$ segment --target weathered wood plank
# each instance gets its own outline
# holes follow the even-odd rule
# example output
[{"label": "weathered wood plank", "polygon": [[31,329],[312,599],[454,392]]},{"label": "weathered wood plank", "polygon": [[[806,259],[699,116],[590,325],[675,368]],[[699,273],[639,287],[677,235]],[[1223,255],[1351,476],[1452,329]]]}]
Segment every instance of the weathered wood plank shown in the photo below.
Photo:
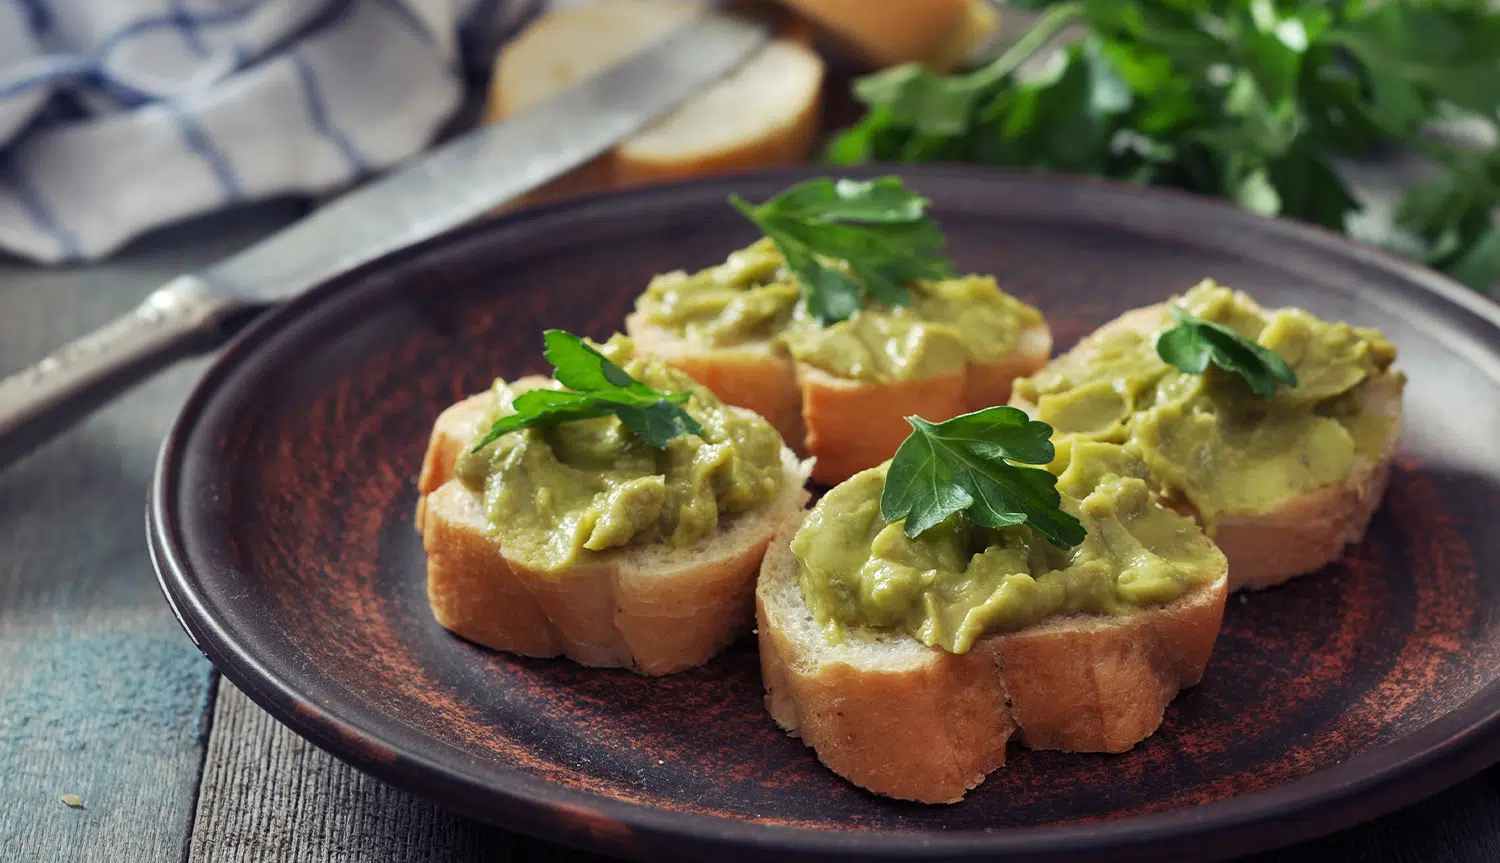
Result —
[{"label": "weathered wood plank", "polygon": [[[162,434],[201,364],[189,364],[154,381],[0,475],[0,857],[8,861],[176,861],[184,855],[203,750],[212,680],[210,666],[188,641],[161,597],[147,555],[142,519],[147,487]],[[291,208],[279,206],[212,220],[158,236],[105,265],[53,271],[0,261],[0,375],[11,372],[122,312],[176,272],[220,257],[293,217]],[[70,808],[59,799],[65,793],[79,795],[84,808]]]},{"label": "weathered wood plank", "polygon": [[452,814],[362,774],[313,746],[270,717],[227,681],[221,683],[188,863],[386,863],[448,863],[452,861],[513,861],[531,863],[566,860],[575,863],[600,859],[508,833]]}]

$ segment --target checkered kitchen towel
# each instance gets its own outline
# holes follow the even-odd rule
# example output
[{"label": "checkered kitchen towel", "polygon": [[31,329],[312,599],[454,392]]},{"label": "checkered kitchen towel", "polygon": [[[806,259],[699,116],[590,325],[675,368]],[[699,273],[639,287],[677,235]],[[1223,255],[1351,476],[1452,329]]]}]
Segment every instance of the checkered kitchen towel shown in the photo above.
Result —
[{"label": "checkered kitchen towel", "polygon": [[150,228],[231,204],[283,194],[324,192],[401,161],[425,146],[462,103],[465,77],[459,45],[481,15],[488,33],[508,17],[517,23],[537,4],[526,0],[0,0],[0,250],[41,262],[79,262],[102,258]]}]

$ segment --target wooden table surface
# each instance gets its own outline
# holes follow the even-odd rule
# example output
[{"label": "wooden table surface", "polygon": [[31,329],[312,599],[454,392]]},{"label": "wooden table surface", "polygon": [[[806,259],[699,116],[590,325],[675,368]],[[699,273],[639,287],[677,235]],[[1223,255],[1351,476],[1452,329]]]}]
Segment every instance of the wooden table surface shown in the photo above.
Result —
[{"label": "wooden table surface", "polygon": [[[292,734],[219,677],[183,634],[161,596],[148,559],[142,520],[146,490],[161,437],[203,361],[173,369],[0,475],[0,861],[235,861],[452,863],[599,859],[469,821],[358,773]],[[171,275],[227,253],[299,215],[297,206],[270,205],[201,221],[151,237],[104,266],[47,271],[0,261],[0,375],[39,359],[48,350],[122,312]],[[1500,773],[1491,771],[1430,800],[1363,826],[1297,847],[1249,859],[1314,863],[1500,860]],[[1386,165],[1362,171],[1364,187],[1378,204],[1403,177]],[[82,809],[64,804],[64,793],[82,798]]]}]

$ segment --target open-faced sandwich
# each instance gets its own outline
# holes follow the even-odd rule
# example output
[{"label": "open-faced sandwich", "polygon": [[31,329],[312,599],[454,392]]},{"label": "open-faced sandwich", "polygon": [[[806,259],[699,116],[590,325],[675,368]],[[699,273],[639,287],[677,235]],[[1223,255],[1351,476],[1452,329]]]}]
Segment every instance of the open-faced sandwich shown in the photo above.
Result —
[{"label": "open-faced sandwich", "polygon": [[1098,330],[1033,376],[1016,382],[1012,403],[1055,428],[1059,436],[1124,444],[1144,462],[1151,487],[1171,505],[1194,515],[1229,558],[1231,589],[1267,587],[1315,570],[1338,558],[1347,544],[1360,539],[1383,494],[1400,432],[1404,375],[1392,369],[1396,348],[1376,330],[1322,321],[1299,309],[1264,310],[1242,293],[1206,281],[1166,303],[1131,311]]},{"label": "open-faced sandwich", "polygon": [[[1199,682],[1219,631],[1226,592],[1226,559],[1191,519],[1159,504],[1143,478],[1147,466],[1122,445],[1079,439],[1053,449],[1050,427],[1013,408],[996,407],[935,424],[913,417],[914,431],[890,462],[864,471],[829,491],[809,514],[788,519],[767,552],[757,589],[757,624],[768,709],[781,727],[799,734],[829,768],[860,786],[886,796],[932,803],[955,802],[1004,761],[1007,741],[1015,734],[1028,747],[1120,753],[1155,732],[1178,689]],[[1054,474],[1024,464],[1049,464]]]},{"label": "open-faced sandwich", "polygon": [[830,485],[890,458],[907,433],[906,415],[919,415],[939,421],[1008,400],[1013,379],[1042,367],[1051,351],[1050,333],[1039,311],[1001,291],[991,276],[955,276],[940,252],[945,239],[925,210],[926,203],[891,177],[867,182],[818,180],[801,183],[759,206],[733,201],[766,235],[762,240],[731,254],[723,264],[694,273],[674,271],[654,278],[625,325],[640,351],[666,360],[716,392],[725,402],[746,407],[766,417],[788,442],[816,458],[813,478]]},{"label": "open-faced sandwich", "polygon": [[[1075,752],[1125,752],[1155,732],[1179,690],[1199,683],[1215,646],[1228,590],[1272,585],[1323,566],[1362,535],[1383,493],[1400,431],[1403,376],[1392,368],[1397,351],[1378,331],[1323,321],[1300,309],[1263,310],[1247,296],[1205,281],[1177,298],[1120,316],[1048,364],[1051,336],[1040,314],[984,276],[956,277],[939,253],[945,241],[920,198],[889,177],[867,182],[817,180],[797,185],[760,206],[732,200],[766,235],[710,269],[657,276],[618,335],[599,345],[554,329],[544,335],[554,378],[524,377],[453,405],[437,419],[422,470],[416,519],[428,556],[428,595],[437,621],[458,635],[491,648],[663,675],[703,663],[755,623],[769,714],[837,774],[879,795],[930,803],[954,803],[1005,762],[1007,743]],[[807,512],[807,475],[834,486]]]},{"label": "open-faced sandwich", "polygon": [[618,335],[599,346],[554,329],[546,333],[546,354],[556,378],[526,377],[457,403],[437,418],[420,478],[416,523],[428,554],[428,596],[437,621],[456,634],[488,647],[533,656],[564,655],[586,665],[630,668],[645,674],[666,674],[703,663],[751,626],[754,584],[763,555],[778,525],[804,507],[806,470],[768,422],[746,409],[725,405],[707,389],[663,362],[635,356],[630,340]]}]

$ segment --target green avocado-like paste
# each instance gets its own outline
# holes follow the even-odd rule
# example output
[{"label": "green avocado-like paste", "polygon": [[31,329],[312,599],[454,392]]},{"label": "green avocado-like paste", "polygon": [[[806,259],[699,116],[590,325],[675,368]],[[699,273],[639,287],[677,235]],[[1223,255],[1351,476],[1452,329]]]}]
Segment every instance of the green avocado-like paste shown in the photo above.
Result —
[{"label": "green avocado-like paste", "polygon": [[1191,519],[1161,506],[1149,491],[1139,454],[1118,444],[1082,440],[1061,444],[1056,462],[1063,509],[1080,519],[1088,532],[1083,543],[1071,549],[1058,549],[1025,525],[992,530],[958,513],[912,540],[903,533],[904,522],[885,522],[878,506],[888,463],[862,472],[829,491],[813,509],[792,541],[805,603],[832,643],[840,641],[848,626],[900,630],[933,647],[963,654],[983,633],[1016,631],[1055,615],[1076,614],[1122,615],[1173,601],[1194,585],[1215,579],[1227,570],[1223,556]]},{"label": "green avocado-like paste", "polygon": [[[721,515],[752,510],[774,498],[783,485],[782,442],[776,431],[758,415],[725,405],[707,389],[661,361],[635,356],[632,341],[618,334],[598,349],[633,377],[662,392],[691,392],[686,411],[703,425],[702,435],[682,435],[659,450],[641,441],[613,415],[508,433],[477,453],[465,451],[455,466],[456,477],[470,489],[482,493],[491,533],[511,559],[535,571],[556,572],[587,562],[592,554],[634,543],[663,542],[677,548],[688,548],[717,529]],[[493,387],[496,416],[511,413],[512,389],[501,379]]]},{"label": "green avocado-like paste", "polygon": [[766,340],[795,359],[844,378],[879,382],[925,378],[959,370],[970,364],[990,361],[1014,352],[1024,331],[1043,322],[1039,311],[1001,291],[992,277],[970,276],[935,281],[915,280],[906,285],[912,301],[908,306],[892,306],[870,301],[847,320],[823,326],[807,312],[798,278],[785,267],[783,258],[768,238],[730,255],[725,263],[690,274],[680,270],[655,277],[636,305],[647,321],[699,346],[719,348]]},{"label": "green avocado-like paste", "polygon": [[1222,325],[1278,353],[1297,375],[1297,387],[1279,387],[1272,398],[1258,398],[1240,376],[1212,365],[1201,375],[1184,373],[1165,363],[1155,352],[1155,335],[1175,325],[1166,306],[1145,333],[1126,326],[1100,331],[1034,375],[1014,382],[1014,397],[1034,405],[1034,417],[1053,426],[1057,436],[1129,444],[1143,458],[1154,491],[1192,506],[1212,537],[1224,515],[1265,512],[1304,492],[1348,480],[1356,458],[1377,459],[1400,424],[1398,399],[1385,410],[1365,410],[1374,386],[1401,387],[1405,378],[1388,372],[1397,351],[1377,330],[1321,321],[1301,309],[1262,310],[1242,295],[1207,280],[1174,300],[1195,316]]}]

